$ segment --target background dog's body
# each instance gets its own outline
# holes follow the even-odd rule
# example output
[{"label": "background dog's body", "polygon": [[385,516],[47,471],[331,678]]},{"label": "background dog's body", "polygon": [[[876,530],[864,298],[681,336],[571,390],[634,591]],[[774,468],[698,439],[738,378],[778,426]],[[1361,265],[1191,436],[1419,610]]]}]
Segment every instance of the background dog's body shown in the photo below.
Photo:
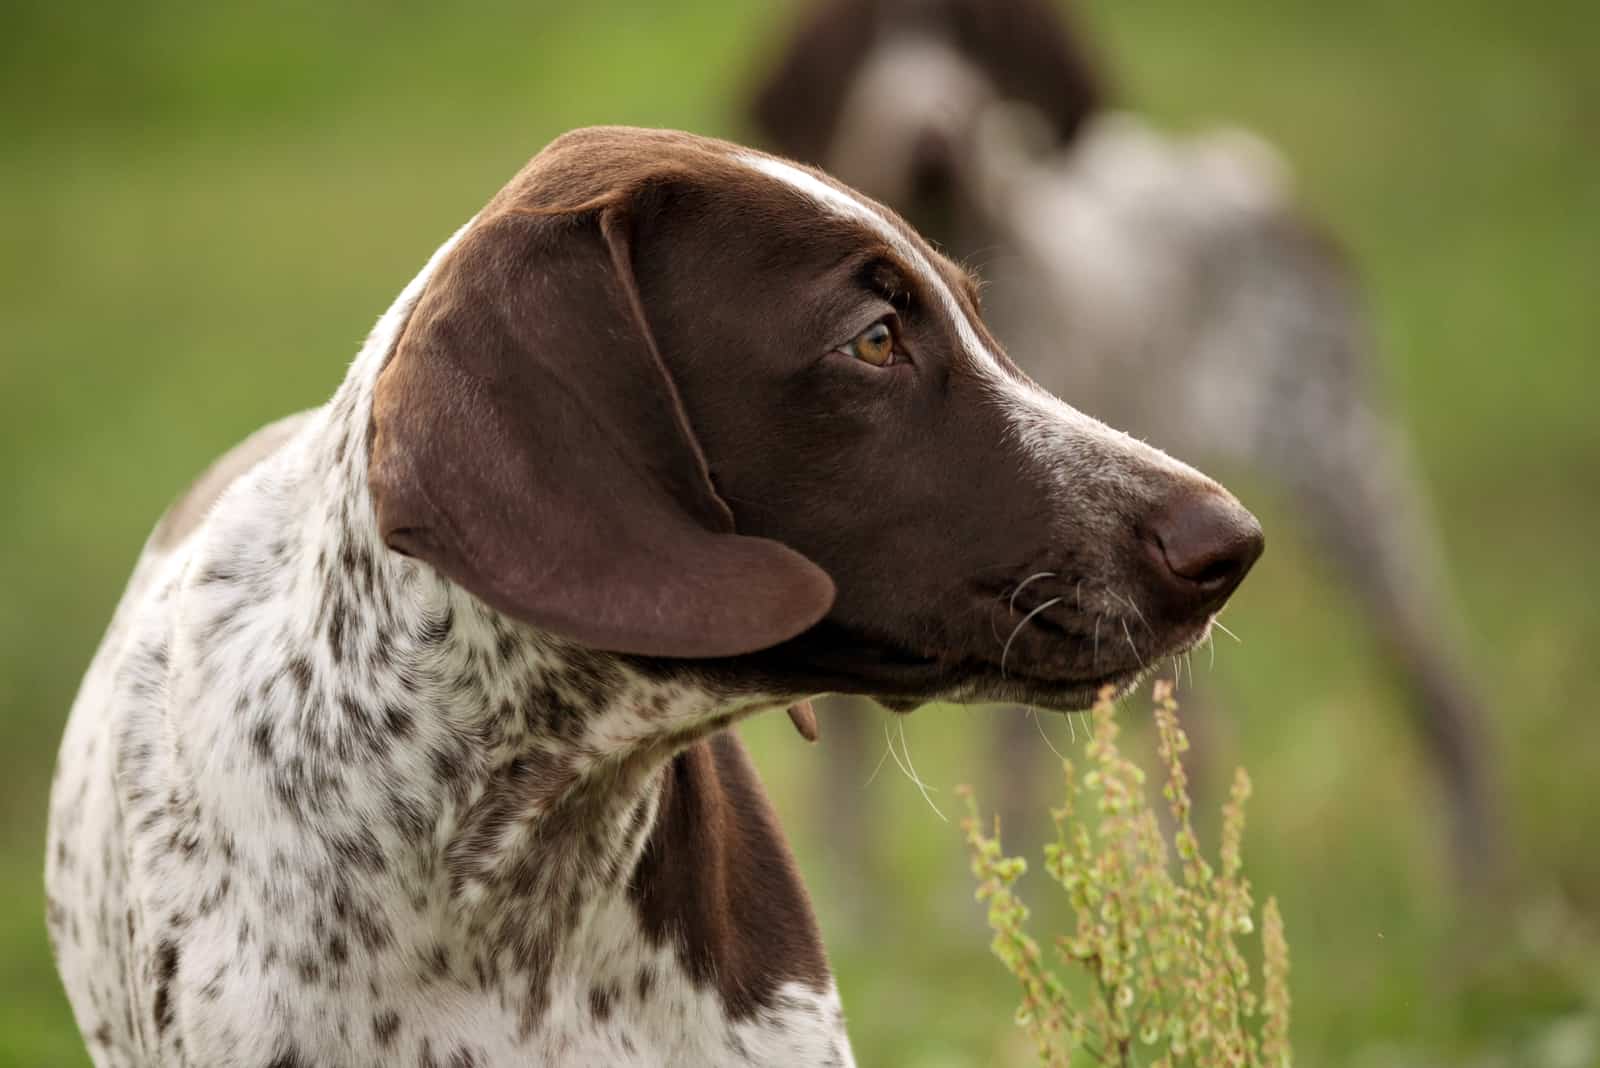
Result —
[{"label": "background dog's body", "polygon": [[[1109,109],[1100,62],[1056,4],[1038,0],[829,0],[807,9],[754,97],[752,115],[778,150],[815,161],[898,210],[992,283],[986,312],[998,335],[1029,375],[1098,416],[1176,454],[1277,485],[1360,606],[1408,695],[1418,733],[1443,782],[1447,821],[1460,877],[1469,886],[1492,883],[1499,858],[1498,825],[1478,697],[1469,680],[1453,607],[1405,438],[1388,416],[1373,380],[1373,342],[1357,284],[1342,256],[1294,204],[1285,164],[1259,139],[1235,129],[1178,139]],[[1040,807],[1032,801],[1044,764],[1034,727],[1018,716],[999,720],[996,782],[1010,826]],[[856,708],[823,725],[838,747],[858,756],[829,763],[826,799],[852,798],[873,760],[874,737]],[[841,845],[864,828],[842,812],[830,823],[848,828]]]}]

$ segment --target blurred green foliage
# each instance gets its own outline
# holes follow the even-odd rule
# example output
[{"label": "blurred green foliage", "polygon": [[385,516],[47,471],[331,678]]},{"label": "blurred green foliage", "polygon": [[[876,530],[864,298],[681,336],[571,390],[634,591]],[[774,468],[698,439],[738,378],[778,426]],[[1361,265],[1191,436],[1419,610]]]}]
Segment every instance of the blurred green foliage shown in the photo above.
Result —
[{"label": "blurred green foliage", "polygon": [[[1370,286],[1387,359],[1380,372],[1417,441],[1495,720],[1506,812],[1519,862],[1506,903],[1488,912],[1453,905],[1431,780],[1365,635],[1281,505],[1233,480],[1273,533],[1273,547],[1228,614],[1244,645],[1223,644],[1213,673],[1217,762],[1249,766],[1257,786],[1246,850],[1256,884],[1280,895],[1296,960],[1296,1048],[1303,1064],[1587,1067],[1600,1063],[1600,856],[1591,822],[1600,810],[1600,721],[1587,706],[1600,633],[1594,548],[1600,524],[1600,433],[1590,372],[1600,348],[1594,289],[1600,251],[1600,8],[1587,0],[1320,3],[1315,0],[1090,0],[1082,11],[1130,103],[1178,125],[1228,117],[1269,135],[1297,166],[1305,201],[1345,240]],[[12,0],[0,10],[0,709],[9,732],[0,818],[0,1066],[85,1065],[44,941],[40,879],[44,798],[65,710],[147,530],[167,501],[211,457],[267,419],[326,398],[369,325],[437,244],[551,136],[571,126],[614,120],[738,135],[738,96],[784,24],[783,6],[764,0],[312,4],[226,5],[160,0],[124,5]],[[863,1064],[943,1066],[1025,1064],[1009,980],[994,966],[962,866],[960,839],[892,769],[863,790],[861,812],[883,832],[875,872],[834,872],[804,789],[828,745],[803,750],[779,717],[746,727],[813,884]],[[929,708],[906,724],[921,775],[936,785],[981,778],[979,730],[990,712]]]}]

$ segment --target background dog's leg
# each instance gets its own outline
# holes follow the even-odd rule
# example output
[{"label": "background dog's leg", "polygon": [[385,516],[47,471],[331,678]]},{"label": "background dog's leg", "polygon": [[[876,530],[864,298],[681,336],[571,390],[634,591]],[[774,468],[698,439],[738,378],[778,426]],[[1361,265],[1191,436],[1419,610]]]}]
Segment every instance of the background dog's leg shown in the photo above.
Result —
[{"label": "background dog's leg", "polygon": [[1503,858],[1490,755],[1479,697],[1466,666],[1459,616],[1443,575],[1443,552],[1429,518],[1423,482],[1414,474],[1408,442],[1378,408],[1369,375],[1376,362],[1356,287],[1337,254],[1309,229],[1288,225],[1262,232],[1267,241],[1245,262],[1271,274],[1254,290],[1273,302],[1272,314],[1282,316],[1281,356],[1267,369],[1271,403],[1280,407],[1273,418],[1262,420],[1250,461],[1288,487],[1308,528],[1359,602],[1409,697],[1406,704],[1427,755],[1441,779],[1454,860],[1463,886],[1481,892],[1498,881]]},{"label": "background dog's leg", "polygon": [[1396,433],[1371,412],[1353,406],[1344,421],[1344,448],[1302,451],[1301,460],[1322,459],[1328,470],[1299,467],[1293,486],[1310,528],[1343,573],[1359,599],[1407,697],[1406,708],[1442,784],[1453,855],[1461,883],[1470,890],[1487,890],[1497,881],[1504,859],[1483,710],[1462,656],[1457,613],[1439,572],[1439,552],[1426,520],[1422,486],[1411,474],[1406,452]]}]

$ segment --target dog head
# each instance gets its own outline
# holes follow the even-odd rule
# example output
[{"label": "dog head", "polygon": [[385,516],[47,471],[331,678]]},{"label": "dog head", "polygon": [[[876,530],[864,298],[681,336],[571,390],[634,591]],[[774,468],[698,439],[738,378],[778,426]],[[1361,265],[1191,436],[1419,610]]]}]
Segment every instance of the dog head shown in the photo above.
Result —
[{"label": "dog head", "polygon": [[859,691],[903,707],[929,700],[1015,700],[1055,708],[1082,707],[1105,685],[1130,685],[1147,663],[1196,643],[1263,547],[1256,520],[1216,483],[1166,456],[1079,413],[1035,386],[1009,362],[981,322],[976,285],[888,211],[817,172],[720,141],[658,131],[601,127],[558,138],[499,193],[436,267],[377,382],[370,481],[380,532],[391,549],[422,558],[497,610],[589,648],[684,663],[771,695]]}]

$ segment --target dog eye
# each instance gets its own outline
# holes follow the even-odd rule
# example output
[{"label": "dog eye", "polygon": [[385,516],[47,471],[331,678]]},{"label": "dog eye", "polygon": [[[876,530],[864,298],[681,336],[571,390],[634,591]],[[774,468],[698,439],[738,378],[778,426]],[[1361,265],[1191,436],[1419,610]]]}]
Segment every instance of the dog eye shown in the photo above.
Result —
[{"label": "dog eye", "polygon": [[894,334],[886,320],[879,320],[850,341],[841,351],[855,358],[878,367],[884,367],[893,363],[896,355]]}]

